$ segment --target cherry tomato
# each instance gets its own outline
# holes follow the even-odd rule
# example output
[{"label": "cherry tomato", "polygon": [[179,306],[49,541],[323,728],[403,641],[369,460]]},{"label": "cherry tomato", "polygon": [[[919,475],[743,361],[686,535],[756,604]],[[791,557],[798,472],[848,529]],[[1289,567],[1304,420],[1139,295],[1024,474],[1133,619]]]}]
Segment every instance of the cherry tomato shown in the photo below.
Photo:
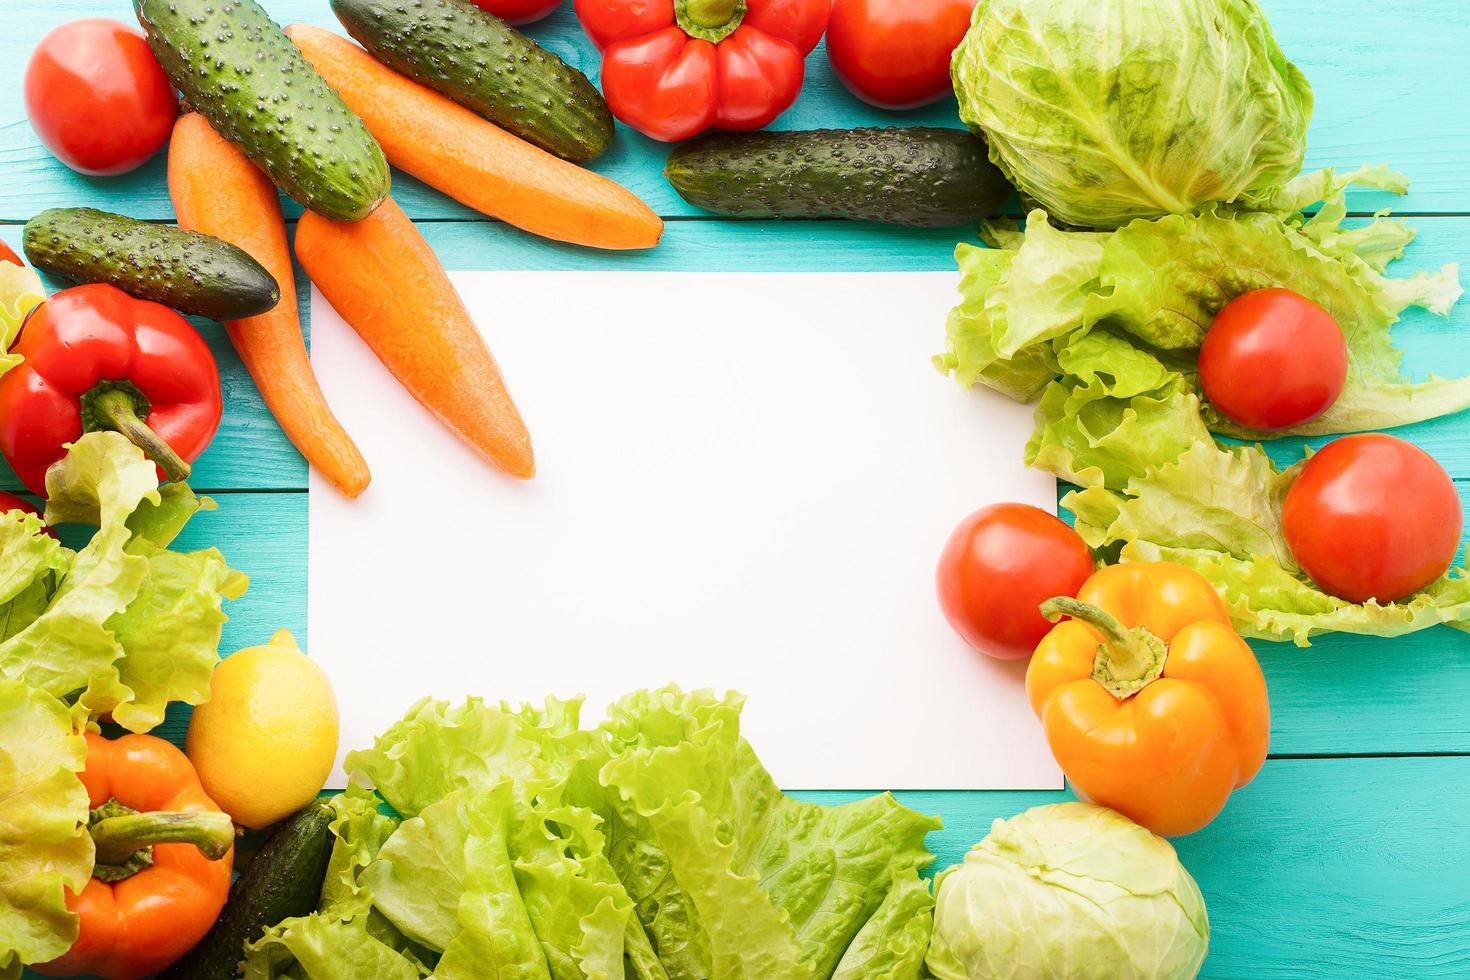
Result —
[{"label": "cherry tomato", "polygon": [[492,13],[511,24],[525,24],[545,18],[561,5],[561,0],[470,0],[476,5]]},{"label": "cherry tomato", "polygon": [[1326,310],[1299,294],[1277,287],[1246,293],[1226,304],[1213,322],[1200,349],[1199,368],[1201,385],[1209,401],[1225,416],[1247,428],[1269,431],[1300,425],[1321,415],[1339,398],[1347,376],[1347,347],[1341,328]]},{"label": "cherry tomato", "polygon": [[1384,434],[1364,434],[1337,439],[1307,460],[1288,492],[1282,510],[1283,531],[1290,550],[1301,568],[1325,591],[1353,602],[1399,600],[1430,584],[1448,569],[1457,555],[1463,523],[1460,499],[1448,474],[1427,452],[1403,440]]},{"label": "cherry tomato", "polygon": [[0,240],[0,262],[10,262],[17,265],[23,265],[23,262],[9,245]]},{"label": "cherry tomato", "polygon": [[827,54],[838,76],[855,95],[871,104],[888,109],[908,109],[938,100],[951,92],[950,58],[968,30],[976,0],[835,0],[826,37]]},{"label": "cherry tomato", "polygon": [[975,649],[997,659],[1010,660],[1028,657],[1053,625],[1039,613],[1039,604],[1058,595],[1074,596],[1094,570],[1093,556],[1080,536],[1057,517],[1033,506],[1018,504],[998,504],[983,509],[967,517],[951,535],[940,559],[937,576],[940,605],[949,624]]},{"label": "cherry tomato", "polygon": [[88,19],[62,25],[44,38],[33,53],[25,76],[25,100],[29,119],[44,144],[70,168],[89,175],[115,175],[131,171],[152,157],[168,140],[177,112],[177,101],[170,82],[154,58],[141,32],[112,20]]}]

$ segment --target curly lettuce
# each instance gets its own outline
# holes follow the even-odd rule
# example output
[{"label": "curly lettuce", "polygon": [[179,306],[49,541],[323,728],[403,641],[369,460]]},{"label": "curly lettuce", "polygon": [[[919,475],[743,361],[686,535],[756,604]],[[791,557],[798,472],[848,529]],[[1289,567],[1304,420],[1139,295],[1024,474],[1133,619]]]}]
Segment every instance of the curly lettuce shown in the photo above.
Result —
[{"label": "curly lettuce", "polygon": [[[1470,624],[1470,581],[1460,568],[1400,603],[1349,603],[1320,591],[1295,565],[1280,530],[1280,507],[1293,472],[1278,470],[1259,446],[1224,444],[1217,436],[1256,441],[1267,436],[1226,420],[1204,399],[1197,381],[1197,350],[1218,311],[1237,294],[1277,285],[1301,293],[1328,310],[1342,328],[1349,352],[1349,374],[1342,396],[1326,415],[1282,434],[1319,435],[1399,426],[1470,408],[1470,378],[1413,382],[1402,376],[1390,329],[1411,305],[1445,316],[1461,294],[1457,266],[1401,278],[1386,273],[1412,240],[1413,230],[1382,213],[1360,227],[1346,228],[1346,190],[1354,184],[1403,193],[1406,180],[1385,168],[1372,166],[1344,176],[1328,171],[1301,176],[1278,190],[1271,205],[1280,211],[1250,211],[1211,205],[1199,212],[1135,221],[1112,233],[1060,231],[1040,211],[1032,214],[1023,233],[1003,224],[986,230],[991,249],[960,245],[962,301],[949,316],[949,351],[937,363],[964,384],[983,383],[1021,401],[1040,396],[1025,461],[1081,488],[1063,499],[1087,542],[1109,559],[1170,559],[1197,568],[1216,585],[1245,635],[1302,644],[1326,630],[1393,636],[1441,623]],[[1311,216],[1300,210],[1321,197],[1321,207]]]},{"label": "curly lettuce", "polygon": [[[387,963],[377,975],[410,977],[431,965],[436,978],[501,976],[523,980],[732,980],[748,978],[876,977],[917,980],[932,921],[932,899],[917,871],[931,859],[922,842],[939,821],[903,808],[888,795],[831,808],[796,801],[780,792],[739,733],[740,697],[671,689],[633,694],[613,707],[603,727],[585,731],[579,724],[580,702],[550,699],[541,707],[423,701],[367,749],[347,756],[353,786],[338,802],[337,841],[317,912],[278,924],[247,950],[246,977],[339,980],[366,975],[357,956]],[[404,817],[401,821],[377,814],[368,782]]]},{"label": "curly lettuce", "polygon": [[98,530],[79,552],[64,548],[45,534],[42,523],[13,511],[0,519],[0,676],[18,680],[74,705],[79,724],[110,714],[118,724],[132,731],[148,731],[160,722],[170,701],[198,704],[207,698],[223,622],[222,600],[242,596],[248,581],[213,549],[185,554],[166,548],[191,514],[214,505],[182,487],[159,490],[154,465],[120,434],[99,431],[82,437],[47,474],[47,522],[93,524]]},{"label": "curly lettuce", "polygon": [[288,918],[267,928],[261,937],[246,945],[240,974],[247,980],[370,977],[386,980],[417,980],[431,972],[424,964],[429,954],[411,943],[374,908],[374,896],[361,876],[377,859],[381,848],[401,824],[399,819],[379,812],[377,796],[358,785],[330,800],[335,816],[329,827],[334,840],[317,910],[306,916]]},{"label": "curly lettuce", "polygon": [[33,309],[45,300],[45,291],[35,269],[0,260],[0,376],[22,363],[22,356],[10,352],[10,348],[17,337],[26,318]]},{"label": "curly lettuce", "polygon": [[0,837],[0,979],[18,979],[25,964],[44,963],[65,953],[78,936],[78,918],[66,905],[65,890],[79,892],[92,874],[93,843],[86,831],[89,808],[88,794],[77,776],[85,764],[86,740],[73,729],[67,708],[56,699],[15,679],[0,678]]}]

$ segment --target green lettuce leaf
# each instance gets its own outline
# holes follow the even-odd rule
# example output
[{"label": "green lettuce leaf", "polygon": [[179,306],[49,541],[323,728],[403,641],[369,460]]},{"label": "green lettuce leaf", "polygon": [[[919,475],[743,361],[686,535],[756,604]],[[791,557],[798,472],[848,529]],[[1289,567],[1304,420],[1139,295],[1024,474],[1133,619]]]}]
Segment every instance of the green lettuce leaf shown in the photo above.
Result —
[{"label": "green lettuce leaf", "polygon": [[[406,853],[412,858],[423,852],[430,862],[422,869],[403,868],[407,885],[419,880],[446,889],[444,908],[427,910],[419,919],[443,930],[444,939],[426,943],[445,950],[435,974],[450,980],[467,980],[488,975],[514,980],[548,980],[551,974],[516,879],[511,852],[510,812],[516,796],[514,785],[507,781],[472,797],[461,792],[425,810],[417,820],[428,820],[431,826],[440,812],[449,814],[450,829],[460,831],[454,853],[444,855],[412,849]],[[437,880],[445,869],[453,873],[453,881]],[[433,922],[434,912],[443,913],[445,922]]]},{"label": "green lettuce leaf", "polygon": [[86,740],[73,729],[67,708],[55,698],[15,680],[0,678],[0,945],[0,977],[18,977],[23,964],[47,962],[67,951],[78,935],[78,918],[67,909],[64,890],[80,891],[92,874],[93,841],[86,832],[89,808],[88,794],[77,776],[85,764]]},{"label": "green lettuce leaf", "polygon": [[1199,401],[1182,375],[1169,369],[1156,357],[1111,333],[1099,331],[1080,337],[1062,351],[1060,362],[1068,374],[1048,386],[1037,408],[1035,429],[1025,451],[1025,462],[1079,485],[1123,487],[1129,479],[1140,477],[1159,462],[1176,458],[1191,446],[1212,439],[1198,411]]},{"label": "green lettuce leaf", "polygon": [[349,786],[346,791],[333,797],[330,802],[335,814],[330,828],[334,841],[322,889],[319,911],[328,917],[347,918],[366,913],[373,905],[372,893],[360,881],[361,872],[375,860],[383,844],[402,822],[398,819],[381,813],[375,793],[358,786]]},{"label": "green lettuce leaf", "polygon": [[110,618],[106,624],[125,652],[117,664],[121,682],[131,693],[131,698],[111,709],[114,722],[131,731],[148,731],[162,722],[167,704],[175,701],[196,705],[209,699],[211,674],[219,659],[218,649],[226,617],[221,608],[223,599],[238,599],[246,592],[248,578],[232,568],[215,548],[186,554],[168,550],[144,537],[135,537],[127,544],[128,553],[147,559],[149,569],[136,596],[124,611]]},{"label": "green lettuce leaf", "polygon": [[0,606],[10,603],[48,573],[65,569],[67,562],[60,542],[45,533],[45,523],[39,518],[22,511],[0,512]]},{"label": "green lettuce leaf", "polygon": [[[318,910],[307,916],[287,919],[266,930],[258,941],[246,945],[242,973],[253,980],[283,977],[324,980],[356,980],[361,977],[405,978],[427,976],[428,953],[408,941],[373,905],[373,895],[361,880],[362,871],[376,860],[380,848],[401,822],[380,812],[377,795],[356,785],[329,801],[335,813],[330,829],[334,839]],[[346,956],[342,954],[353,946],[364,947]]]},{"label": "green lettuce leaf", "polygon": [[28,314],[45,299],[45,290],[36,272],[32,268],[8,262],[0,262],[0,375],[3,375],[23,361],[21,356],[9,352]]},{"label": "green lettuce leaf", "polygon": [[245,980],[364,980],[417,980],[430,974],[421,965],[384,944],[368,932],[366,918],[334,919],[313,914],[308,916],[291,918],[267,929],[262,937],[246,946],[242,972]]},{"label": "green lettuce leaf", "polygon": [[88,714],[99,715],[127,702],[133,693],[121,682],[116,663],[123,655],[122,645],[105,624],[113,616],[124,611],[141,589],[149,568],[148,560],[126,549],[131,534],[125,521],[144,499],[157,501],[157,478],[152,464],[119,433],[94,433],[82,438],[47,475],[47,520],[52,523],[81,522],[93,523],[99,528],[85,548],[76,555],[51,596],[47,607],[35,620],[0,645],[0,674],[21,680],[59,698],[81,692],[80,700]]},{"label": "green lettuce leaf", "polygon": [[213,549],[186,554],[166,549],[192,515],[215,505],[182,485],[158,489],[155,466],[118,433],[98,432],[83,436],[48,473],[47,519],[52,523],[89,523],[98,529],[81,552],[72,552],[40,533],[40,521],[0,516],[0,676],[15,677],[56,697],[74,700],[79,724],[109,713],[118,724],[132,731],[147,731],[161,722],[168,702],[201,703],[207,696],[223,623],[222,600],[239,598],[248,582]]},{"label": "green lettuce leaf", "polygon": [[930,859],[922,840],[939,822],[906,809],[886,794],[836,808],[803,803],[782,794],[739,733],[740,697],[715,698],[711,692],[683,693],[673,688],[631,695],[610,709],[607,726],[614,748],[601,776],[626,809],[621,830],[634,835],[612,851],[613,860],[666,966],[672,953],[700,964],[693,972],[671,968],[670,975],[742,978],[830,976],[846,949],[882,902],[895,871],[925,866]]},{"label": "green lettuce leaf", "polygon": [[[408,938],[428,948],[443,951],[459,932],[457,912],[464,885],[467,842],[474,833],[491,834],[497,821],[503,825],[504,814],[487,809],[478,796],[458,791],[427,807],[416,816],[406,819],[383,844],[376,858],[361,872],[361,884],[372,894],[375,906]],[[478,820],[482,826],[471,826]]]},{"label": "green lettuce leaf", "polygon": [[160,548],[167,548],[195,515],[200,512],[217,510],[217,504],[210,498],[197,496],[187,483],[169,483],[158,488],[158,501],[144,500],[128,518],[127,525],[136,540],[145,539]]},{"label": "green lettuce leaf", "polygon": [[497,708],[475,697],[456,705],[425,699],[413,706],[404,718],[377,739],[372,749],[349,752],[344,766],[359,782],[370,783],[398,813],[410,817],[462,787],[494,784],[507,775],[529,796],[569,779],[573,756],[589,736],[579,731],[580,702],[548,699],[544,708],[514,710],[503,704]]},{"label": "green lettuce leaf", "polygon": [[933,928],[934,901],[927,884],[913,869],[897,872],[882,904],[848,948],[833,976],[833,980],[917,980],[922,974],[925,955],[929,947]]},{"label": "green lettuce leaf", "polygon": [[[360,779],[370,779],[401,812],[415,814],[396,831],[363,876],[381,911],[405,934],[444,955],[439,971],[469,969],[487,939],[464,930],[489,928],[492,923],[528,921],[529,955],[507,945],[496,965],[508,975],[548,975],[555,978],[623,977],[625,940],[630,930],[631,902],[604,855],[598,816],[589,810],[560,802],[580,752],[593,746],[594,735],[578,730],[578,702],[548,701],[544,709],[494,707],[475,699],[456,706],[421,701],[369,751],[351,754],[347,767]],[[465,888],[469,874],[497,881],[502,904],[492,908]],[[469,854],[483,862],[500,852],[501,867],[467,868]]]}]

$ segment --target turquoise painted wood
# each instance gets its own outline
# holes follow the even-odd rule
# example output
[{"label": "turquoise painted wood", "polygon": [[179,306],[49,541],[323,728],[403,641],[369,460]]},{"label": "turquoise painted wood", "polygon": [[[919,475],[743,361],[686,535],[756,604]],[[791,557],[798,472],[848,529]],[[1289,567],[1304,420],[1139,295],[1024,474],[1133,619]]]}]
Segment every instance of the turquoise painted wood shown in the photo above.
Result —
[{"label": "turquoise painted wood", "polygon": [[[1273,696],[1272,760],[1208,829],[1175,843],[1206,894],[1215,931],[1205,977],[1421,978],[1470,975],[1470,707],[1470,636],[1441,628],[1398,642],[1329,636],[1307,650],[1257,643]],[[1352,209],[1361,215],[1390,204],[1415,217],[1420,233],[1404,272],[1470,258],[1470,116],[1460,110],[1469,84],[1470,16],[1461,0],[1415,0],[1394,6],[1373,0],[1261,0],[1287,53],[1310,75],[1318,96],[1308,155],[1312,166],[1388,162],[1414,177],[1414,191],[1401,202],[1376,194],[1356,197]],[[395,174],[395,194],[450,268],[688,270],[948,270],[956,235],[824,222],[736,222],[698,214],[671,193],[659,175],[665,149],[625,130],[597,169],[627,184],[671,220],[662,247],[644,254],[610,255],[549,243],[472,214],[410,179]],[[220,361],[229,409],[220,436],[198,465],[196,484],[214,493],[221,508],[196,520],[180,543],[185,547],[217,546],[253,578],[249,595],[229,608],[225,650],[258,643],[282,625],[304,633],[306,625],[306,467],[270,418],[217,325],[201,324]],[[22,221],[45,206],[82,203],[158,220],[172,219],[160,160],[120,180],[93,180],[72,175],[40,149],[20,109],[19,74],[31,46],[49,27],[80,16],[130,17],[128,0],[8,0],[0,60],[11,66],[0,89],[0,235],[14,245]],[[930,838],[940,866],[955,862],[993,821],[1065,793],[908,793],[905,802],[944,816],[947,828]],[[810,60],[807,91],[779,128],[896,124],[959,125],[951,103],[897,116],[871,110],[845,94],[818,53]],[[1397,329],[1410,376],[1470,374],[1469,304],[1445,321],[1415,312]],[[1462,485],[1470,481],[1470,417],[1460,416],[1402,430],[1438,456]],[[567,9],[532,30],[547,46],[595,75],[596,55]],[[279,20],[333,25],[326,0],[262,0]],[[181,740],[188,712],[174,711],[161,734]],[[1271,449],[1283,461],[1298,457],[1301,444],[1286,440]],[[934,333],[936,350],[943,344],[940,324],[914,324]],[[17,488],[12,474],[0,471],[0,488]],[[804,794],[833,803],[849,794]]]}]

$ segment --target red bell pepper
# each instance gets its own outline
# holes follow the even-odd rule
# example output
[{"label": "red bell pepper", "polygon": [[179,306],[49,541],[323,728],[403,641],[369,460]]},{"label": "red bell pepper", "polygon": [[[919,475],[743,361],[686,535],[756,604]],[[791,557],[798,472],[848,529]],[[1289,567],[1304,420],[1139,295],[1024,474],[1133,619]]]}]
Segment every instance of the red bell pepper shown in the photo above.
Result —
[{"label": "red bell pepper", "polygon": [[712,127],[730,130],[753,130],[767,126],[794,103],[804,79],[804,59],[821,38],[830,16],[831,0],[576,0],[575,10],[590,38],[603,50],[602,83],[610,109],[622,121],[656,140],[684,140]]},{"label": "red bell pepper", "polygon": [[90,431],[103,429],[121,432],[150,457],[169,480],[186,479],[190,464],[207,446],[221,421],[222,403],[218,371],[210,349],[185,319],[165,306],[131,297],[110,285],[93,284],[60,291],[32,312],[11,351],[23,357],[23,362],[0,378],[0,450],[29,490],[44,497],[46,469],[65,455],[65,446]]}]

